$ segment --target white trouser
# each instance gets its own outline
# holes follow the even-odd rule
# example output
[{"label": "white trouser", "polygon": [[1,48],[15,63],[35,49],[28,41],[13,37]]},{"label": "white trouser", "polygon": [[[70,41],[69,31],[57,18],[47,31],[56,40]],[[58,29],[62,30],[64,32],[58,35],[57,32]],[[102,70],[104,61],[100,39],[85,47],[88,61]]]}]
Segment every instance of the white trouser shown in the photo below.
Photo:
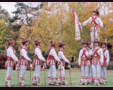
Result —
[{"label": "white trouser", "polygon": [[11,76],[13,69],[13,67],[7,67],[7,72],[5,80],[6,80],[8,86],[10,83]]},{"label": "white trouser", "polygon": [[26,72],[27,66],[21,65],[20,68],[20,77],[24,77]]},{"label": "white trouser", "polygon": [[81,69],[81,76],[84,77],[88,77],[89,71],[89,66],[83,66],[82,64]]},{"label": "white trouser", "polygon": [[89,77],[91,80],[93,76],[92,65],[89,65]]},{"label": "white trouser", "polygon": [[94,31],[90,32],[91,38],[91,43],[92,41],[91,45],[93,48],[93,43],[95,38],[97,38],[99,41],[99,36],[98,31],[97,29],[94,33]]},{"label": "white trouser", "polygon": [[88,81],[89,68],[89,66],[86,66],[82,65],[81,68],[81,79],[82,83],[87,83]]},{"label": "white trouser", "polygon": [[35,67],[35,71],[33,76],[39,78],[40,76],[41,65],[36,65]]},{"label": "white trouser", "polygon": [[49,68],[49,72],[48,77],[51,77],[56,78],[56,66],[55,65],[51,65]]},{"label": "white trouser", "polygon": [[106,75],[107,67],[106,66],[102,66],[101,69],[101,77],[102,79],[106,79]]},{"label": "white trouser", "polygon": [[61,78],[65,78],[65,68],[66,67],[62,66],[61,67],[62,70],[59,71],[59,75],[58,82],[60,82]]},{"label": "white trouser", "polygon": [[61,77],[65,77],[65,67],[63,66],[60,68],[62,69],[59,73],[59,77],[60,75],[61,73]]},{"label": "white trouser", "polygon": [[13,67],[7,67],[7,72],[6,77],[10,77],[12,73],[13,69]]},{"label": "white trouser", "polygon": [[12,71],[13,71],[13,67],[7,67],[7,72],[6,77],[5,81],[6,80],[8,86],[10,84],[10,80],[6,78],[11,77]]},{"label": "white trouser", "polygon": [[[94,81],[100,81],[98,80],[97,79],[100,79],[101,75],[100,77],[101,72],[100,74],[101,70],[101,65],[92,65],[93,74],[93,78],[95,78],[96,80]],[[97,73],[97,77],[96,75]]]},{"label": "white trouser", "polygon": [[[93,42],[95,38],[99,39],[98,30],[95,31],[95,32],[94,31],[90,32],[90,35],[91,35],[91,41]],[[96,37],[94,38],[94,37]]]},{"label": "white trouser", "polygon": [[41,65],[35,65],[35,71],[33,77],[33,83],[34,83],[39,80],[35,79],[40,77],[40,75]]}]

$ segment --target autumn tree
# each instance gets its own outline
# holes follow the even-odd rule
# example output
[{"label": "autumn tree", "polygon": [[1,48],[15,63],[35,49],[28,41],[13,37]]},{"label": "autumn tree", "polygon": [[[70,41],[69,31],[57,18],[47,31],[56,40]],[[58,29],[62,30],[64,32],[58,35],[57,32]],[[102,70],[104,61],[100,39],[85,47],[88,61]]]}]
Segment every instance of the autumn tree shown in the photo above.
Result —
[{"label": "autumn tree", "polygon": [[5,43],[6,43],[9,36],[8,32],[7,34],[7,29],[9,24],[9,20],[10,16],[8,12],[0,6],[0,55],[4,54],[6,50],[5,49]]},{"label": "autumn tree", "polygon": [[4,20],[0,20],[0,54],[6,53],[5,52],[5,43],[7,42],[8,38],[8,33],[7,35],[6,30],[7,28]]},{"label": "autumn tree", "polygon": [[[23,25],[20,30],[19,32],[18,45],[21,41],[22,36],[23,37],[27,37],[30,40],[28,48],[31,53],[33,53],[34,49],[34,40],[38,39],[42,41],[42,43],[41,47],[42,51],[46,53],[47,55],[48,51],[49,42],[50,40],[54,40],[57,42],[56,51],[58,51],[58,45],[59,41],[64,41],[62,42],[66,43],[66,48],[65,50],[67,58],[70,59],[70,57],[74,56],[76,59],[77,60],[79,52],[82,46],[81,47],[81,43],[84,39],[82,31],[84,32],[86,39],[86,41],[90,41],[90,23],[84,27],[83,26],[83,30],[81,30],[81,40],[79,41],[75,41],[75,29],[72,10],[74,8],[78,16],[80,22],[83,22],[88,19],[92,16],[92,11],[96,9],[98,9],[101,11],[102,6],[104,5],[104,3],[94,2],[70,2],[68,3],[69,9],[68,11],[66,8],[64,8],[65,3],[67,3],[67,2],[63,2],[62,5],[57,4],[59,3],[54,4],[54,3],[49,7],[46,6],[48,5],[44,5],[44,6],[40,12],[40,17],[35,17],[32,19],[31,26],[26,26],[26,27]],[[110,16],[111,14],[106,15],[100,14],[100,17],[104,23],[104,26],[106,22],[107,33],[106,31],[105,33],[105,27],[101,28],[100,39],[100,41],[105,40],[105,34],[109,38],[108,41],[109,42],[113,41],[112,40],[112,34],[109,32],[111,32],[112,29],[108,29],[112,23],[113,22],[109,22],[109,19],[113,17]],[[108,35],[109,33],[111,34],[109,35]],[[102,37],[103,35],[104,37]]]},{"label": "autumn tree", "polygon": [[10,16],[8,12],[4,9],[3,10],[2,6],[0,6],[0,19],[5,20],[6,23],[8,23]]}]

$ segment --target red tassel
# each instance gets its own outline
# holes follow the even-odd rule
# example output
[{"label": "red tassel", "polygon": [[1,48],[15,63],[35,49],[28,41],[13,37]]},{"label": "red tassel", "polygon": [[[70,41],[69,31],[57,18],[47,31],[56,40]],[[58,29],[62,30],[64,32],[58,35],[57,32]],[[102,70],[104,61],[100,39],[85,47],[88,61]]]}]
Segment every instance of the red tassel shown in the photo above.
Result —
[{"label": "red tassel", "polygon": [[87,80],[88,78],[89,77],[84,78]]},{"label": "red tassel", "polygon": [[62,80],[65,80],[65,77],[63,77]]},{"label": "red tassel", "polygon": [[32,77],[32,80],[36,80],[36,77]]},{"label": "red tassel", "polygon": [[106,78],[103,78],[103,80],[106,80]]},{"label": "red tassel", "polygon": [[93,78],[93,81],[97,80],[95,79],[97,78]]},{"label": "red tassel", "polygon": [[98,81],[101,81],[101,78],[98,78]]},{"label": "red tassel", "polygon": [[52,80],[53,82],[53,78],[51,78]]},{"label": "red tassel", "polygon": [[9,77],[7,77],[6,80],[11,80],[11,78]]},{"label": "red tassel", "polygon": [[24,81],[25,80],[24,77],[19,78],[22,80],[20,81]]}]

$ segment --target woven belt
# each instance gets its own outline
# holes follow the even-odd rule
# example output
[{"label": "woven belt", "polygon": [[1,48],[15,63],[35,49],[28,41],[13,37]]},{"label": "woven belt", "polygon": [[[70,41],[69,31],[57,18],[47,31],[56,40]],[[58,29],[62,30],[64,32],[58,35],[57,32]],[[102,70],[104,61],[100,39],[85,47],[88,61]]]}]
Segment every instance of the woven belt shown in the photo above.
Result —
[{"label": "woven belt", "polygon": [[87,60],[85,59],[87,58],[82,58],[83,61]]},{"label": "woven belt", "polygon": [[96,60],[100,59],[98,57],[94,57],[95,61]]},{"label": "woven belt", "polygon": [[94,24],[90,24],[93,26],[91,27],[96,27],[98,25]]}]

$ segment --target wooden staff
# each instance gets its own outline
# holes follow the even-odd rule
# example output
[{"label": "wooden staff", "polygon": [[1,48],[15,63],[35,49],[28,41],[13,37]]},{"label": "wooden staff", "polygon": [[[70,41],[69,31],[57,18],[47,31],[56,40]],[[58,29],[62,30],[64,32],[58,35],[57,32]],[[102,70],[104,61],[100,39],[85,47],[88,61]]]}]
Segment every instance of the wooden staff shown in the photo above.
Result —
[{"label": "wooden staff", "polygon": [[30,62],[30,87],[31,85],[31,74],[32,68],[32,64]]},{"label": "wooden staff", "polygon": [[60,75],[59,79],[60,78],[61,87],[62,86],[62,82],[61,71],[62,70],[61,67],[61,62],[57,64],[60,66],[58,68]]},{"label": "wooden staff", "polygon": [[46,63],[45,62],[43,66],[44,73],[44,77],[45,87],[46,85],[46,69],[45,71],[46,67]]},{"label": "wooden staff", "polygon": [[72,70],[70,65],[68,66],[69,68],[69,70],[70,82],[71,87],[72,85],[71,73]]},{"label": "wooden staff", "polygon": [[45,80],[45,87],[46,85],[46,70],[44,70],[44,74]]},{"label": "wooden staff", "polygon": [[84,31],[82,26],[80,26],[83,36],[83,38],[86,42],[86,39]]},{"label": "wooden staff", "polygon": [[18,84],[18,88],[19,86],[19,66],[17,66],[17,72]]}]

